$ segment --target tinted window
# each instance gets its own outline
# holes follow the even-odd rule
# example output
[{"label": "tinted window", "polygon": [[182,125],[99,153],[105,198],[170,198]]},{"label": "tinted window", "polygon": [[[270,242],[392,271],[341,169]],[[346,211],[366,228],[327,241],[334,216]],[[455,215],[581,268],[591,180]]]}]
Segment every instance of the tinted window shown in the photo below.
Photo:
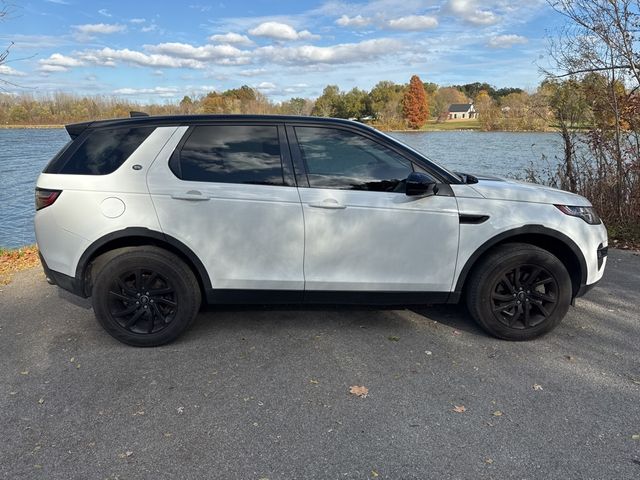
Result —
[{"label": "tinted window", "polygon": [[[118,169],[153,131],[156,127],[104,129],[92,131],[80,146],[64,164],[61,168],[54,161],[44,173],[80,174],[85,175],[103,175],[111,173]],[[54,167],[58,167],[57,171],[48,171]]]},{"label": "tinted window", "polygon": [[267,126],[221,125],[219,126],[196,126],[182,148],[180,156],[180,171],[178,176],[184,180],[214,182],[271,185],[284,185],[277,126]]},{"label": "tinted window", "polygon": [[296,135],[307,169],[310,186],[318,188],[337,188],[376,191],[404,191],[404,181],[412,170],[411,162],[389,149],[361,135],[338,129],[315,127],[295,127]]}]

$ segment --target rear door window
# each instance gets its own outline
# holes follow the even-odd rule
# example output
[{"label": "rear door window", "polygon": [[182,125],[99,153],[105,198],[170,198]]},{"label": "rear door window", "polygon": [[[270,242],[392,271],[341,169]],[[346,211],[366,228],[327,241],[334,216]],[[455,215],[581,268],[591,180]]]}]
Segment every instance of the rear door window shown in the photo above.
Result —
[{"label": "rear door window", "polygon": [[194,127],[181,150],[177,167],[172,161],[172,169],[179,178],[190,181],[265,185],[284,185],[281,151],[277,126],[249,125],[205,125]]},{"label": "rear door window", "polygon": [[43,173],[53,173],[87,175],[105,175],[116,171],[156,128],[154,127],[130,127],[126,128],[100,129],[93,131],[86,137],[82,143],[71,155],[68,159],[62,162],[53,160]]}]

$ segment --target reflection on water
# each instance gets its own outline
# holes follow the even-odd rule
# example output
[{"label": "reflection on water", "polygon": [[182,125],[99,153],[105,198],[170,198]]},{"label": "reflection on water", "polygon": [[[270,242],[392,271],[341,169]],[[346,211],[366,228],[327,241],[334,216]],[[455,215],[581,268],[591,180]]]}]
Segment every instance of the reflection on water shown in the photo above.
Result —
[{"label": "reflection on water", "polygon": [[[520,174],[531,164],[543,166],[542,157],[553,163],[562,155],[562,145],[558,135],[551,133],[527,133],[448,131],[441,132],[392,133],[392,135],[450,169],[470,173],[485,173],[510,176]],[[34,189],[37,176],[51,158],[69,139],[64,129],[10,129],[0,131],[0,247],[15,247],[35,242],[32,223],[34,211]]]}]

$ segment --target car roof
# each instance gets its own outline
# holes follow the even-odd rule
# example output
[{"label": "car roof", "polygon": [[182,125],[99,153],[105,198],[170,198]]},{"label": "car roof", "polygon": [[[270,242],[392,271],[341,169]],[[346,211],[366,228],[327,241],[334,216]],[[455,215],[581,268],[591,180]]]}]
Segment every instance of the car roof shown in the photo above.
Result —
[{"label": "car roof", "polygon": [[81,134],[86,128],[92,128],[138,126],[164,126],[205,124],[209,122],[262,122],[283,122],[317,124],[340,125],[362,128],[370,130],[375,130],[364,124],[350,120],[324,117],[297,116],[287,115],[239,115],[234,114],[218,115],[169,115],[149,116],[137,114],[129,118],[120,118],[76,123],[70,124],[65,127],[70,136],[74,138]]}]

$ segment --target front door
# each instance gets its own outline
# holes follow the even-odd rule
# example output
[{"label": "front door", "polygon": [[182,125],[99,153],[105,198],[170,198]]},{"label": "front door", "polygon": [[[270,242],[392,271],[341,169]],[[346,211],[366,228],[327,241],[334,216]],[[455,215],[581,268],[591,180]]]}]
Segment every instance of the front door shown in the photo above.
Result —
[{"label": "front door", "polygon": [[346,129],[295,125],[289,132],[297,140],[298,154],[306,171],[309,186],[299,188],[304,213],[305,235],[304,269],[306,291],[450,292],[452,286],[458,247],[459,223],[457,204],[454,195],[439,195],[424,197],[409,197],[404,192],[404,180],[415,167],[408,159],[374,139]]}]

